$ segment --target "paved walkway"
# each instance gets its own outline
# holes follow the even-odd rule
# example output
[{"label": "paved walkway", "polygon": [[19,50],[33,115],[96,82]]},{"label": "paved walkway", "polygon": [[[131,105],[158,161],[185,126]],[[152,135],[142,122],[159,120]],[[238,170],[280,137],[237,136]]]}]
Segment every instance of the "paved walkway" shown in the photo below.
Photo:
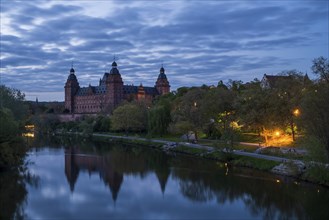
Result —
[{"label": "paved walkway", "polygon": [[[164,144],[168,146],[173,146],[182,145],[188,147],[199,149],[203,149],[208,151],[211,152],[217,151],[217,149],[213,147],[198,144],[194,144],[185,142],[177,142],[179,143],[164,140],[156,139],[150,139],[137,137],[129,136],[119,136],[107,134],[100,134],[94,133],[93,136],[106,137],[114,138],[119,139],[138,140],[145,141],[149,141],[155,143],[160,143]],[[274,161],[283,162],[291,160],[286,158],[281,157],[271,156],[260,154],[247,152],[235,150],[234,150],[230,152],[236,155],[239,155],[256,158]],[[222,151],[226,152],[225,150]]]}]

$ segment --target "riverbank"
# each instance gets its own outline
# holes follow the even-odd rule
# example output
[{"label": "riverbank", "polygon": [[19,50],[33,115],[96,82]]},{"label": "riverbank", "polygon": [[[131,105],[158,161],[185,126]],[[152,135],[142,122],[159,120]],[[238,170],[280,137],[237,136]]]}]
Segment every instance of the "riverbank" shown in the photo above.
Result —
[{"label": "riverbank", "polygon": [[[122,136],[109,134],[93,133],[92,138],[96,140],[108,142],[119,142],[129,144],[140,145],[155,148],[170,153],[177,153],[188,154],[200,158],[215,160],[225,163],[228,166],[239,166],[251,168],[281,175],[293,177],[297,180],[307,181],[329,187],[329,164],[323,164],[315,162],[309,162],[281,157],[272,156],[255,153],[246,152],[238,150],[231,150],[226,148],[222,149],[217,149],[214,147],[205,145],[195,144],[184,142],[176,142],[165,140],[148,138],[144,138],[133,136]],[[81,133],[76,133],[72,132],[64,134],[65,135],[70,134],[81,135]]]}]

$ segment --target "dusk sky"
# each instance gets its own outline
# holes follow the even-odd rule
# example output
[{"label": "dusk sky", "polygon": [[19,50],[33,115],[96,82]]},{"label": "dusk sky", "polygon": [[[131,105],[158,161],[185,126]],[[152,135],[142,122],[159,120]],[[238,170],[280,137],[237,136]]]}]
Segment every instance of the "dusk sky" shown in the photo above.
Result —
[{"label": "dusk sky", "polygon": [[97,85],[104,72],[110,70],[114,54],[125,85],[127,84],[154,86],[160,67],[163,62],[172,90],[185,86],[217,85],[219,80],[226,82],[230,79],[246,82],[256,78],[261,79],[264,73],[276,74],[282,71],[294,69],[307,73],[312,77],[311,65],[313,59],[322,56],[328,58],[329,5],[327,0],[322,0],[226,1],[177,0],[169,1],[152,0],[146,1],[58,1],[37,0],[29,1],[19,1],[1,0],[1,84],[19,89],[25,93],[28,100],[35,100],[37,96],[40,101],[64,101],[64,85],[68,76],[72,61],[80,86]]}]

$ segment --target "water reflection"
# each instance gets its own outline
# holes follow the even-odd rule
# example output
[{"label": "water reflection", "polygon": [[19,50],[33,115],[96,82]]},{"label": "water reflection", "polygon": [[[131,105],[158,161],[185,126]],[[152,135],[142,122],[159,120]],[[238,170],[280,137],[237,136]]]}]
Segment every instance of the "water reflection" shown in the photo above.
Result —
[{"label": "water reflection", "polygon": [[172,156],[152,149],[121,145],[83,142],[78,144],[73,141],[56,140],[56,142],[38,143],[39,148],[34,148],[27,160],[35,162],[28,167],[31,173],[38,176],[40,180],[36,186],[27,183],[28,195],[24,207],[24,214],[29,218],[48,218],[56,216],[60,218],[73,219],[115,218],[124,219],[170,219],[174,218],[185,219],[243,218],[264,219],[327,219],[329,215],[326,207],[329,201],[329,193],[327,189],[303,183],[295,184],[294,180],[246,169],[227,167],[220,163],[182,156]]},{"label": "water reflection", "polygon": [[[98,172],[101,179],[110,189],[114,201],[116,201],[121,186],[124,180],[124,176],[131,175],[138,175],[142,177],[151,172],[155,173],[158,182],[162,193],[165,194],[166,185],[170,176],[176,182],[180,193],[183,197],[193,202],[206,203],[210,203],[215,200],[218,205],[223,205],[237,201],[242,202],[245,207],[249,210],[251,216],[269,219],[284,218],[296,218],[301,219],[309,217],[304,208],[304,200],[295,199],[300,194],[303,196],[300,188],[293,185],[292,180],[288,178],[284,179],[270,175],[246,169],[231,169],[230,174],[226,174],[228,168],[219,163],[199,160],[187,157],[172,158],[161,152],[151,151],[140,148],[130,148],[120,147],[116,148],[112,146],[108,152],[102,152],[102,156],[98,155],[86,155],[78,148],[70,148],[65,151],[65,172],[70,184],[71,190],[73,190],[79,174],[79,170],[84,170],[89,173]],[[310,192],[308,188],[302,193]]]},{"label": "water reflection", "polygon": [[71,147],[65,150],[65,174],[69,184],[71,192],[73,192],[76,183],[79,176],[80,171],[84,171],[87,172],[89,176],[95,173],[99,174],[100,179],[108,186],[111,192],[113,201],[116,201],[119,191],[124,179],[124,175],[132,175],[144,177],[150,172],[154,172],[156,176],[163,194],[164,194],[167,181],[170,174],[170,170],[167,162],[168,156],[160,152],[141,151],[141,148],[134,148],[129,152],[126,147],[121,146],[119,147],[111,147],[110,151],[101,155],[93,154],[85,154],[79,147]]},{"label": "water reflection", "polygon": [[73,194],[74,190],[74,187],[79,175],[80,170],[88,172],[89,176],[95,172],[99,173],[100,179],[111,189],[112,197],[113,201],[116,201],[119,190],[123,181],[123,174],[118,172],[113,169],[113,165],[110,163],[108,163],[105,157],[94,155],[87,155],[83,154],[79,149],[71,148],[65,151],[65,174],[70,186],[70,189]]}]

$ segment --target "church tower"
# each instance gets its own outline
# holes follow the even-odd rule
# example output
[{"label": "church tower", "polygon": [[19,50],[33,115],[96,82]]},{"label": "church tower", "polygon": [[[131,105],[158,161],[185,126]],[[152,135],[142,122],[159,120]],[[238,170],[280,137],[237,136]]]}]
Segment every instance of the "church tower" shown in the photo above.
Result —
[{"label": "church tower", "polygon": [[65,87],[65,109],[69,110],[70,114],[74,112],[74,97],[77,92],[79,89],[79,84],[77,78],[75,74],[75,69],[74,71],[73,66],[70,70],[70,73],[67,80],[64,89]]},{"label": "church tower", "polygon": [[160,74],[158,76],[158,80],[157,78],[156,84],[155,86],[160,95],[162,95],[166,94],[170,92],[170,86],[166,76],[165,71],[163,67],[163,65],[160,69]]},{"label": "church tower", "polygon": [[120,72],[119,71],[117,67],[117,63],[114,61],[112,64],[112,68],[106,80],[106,88],[107,92],[106,97],[109,107],[109,111],[110,109],[112,111],[123,99],[123,83]]}]

